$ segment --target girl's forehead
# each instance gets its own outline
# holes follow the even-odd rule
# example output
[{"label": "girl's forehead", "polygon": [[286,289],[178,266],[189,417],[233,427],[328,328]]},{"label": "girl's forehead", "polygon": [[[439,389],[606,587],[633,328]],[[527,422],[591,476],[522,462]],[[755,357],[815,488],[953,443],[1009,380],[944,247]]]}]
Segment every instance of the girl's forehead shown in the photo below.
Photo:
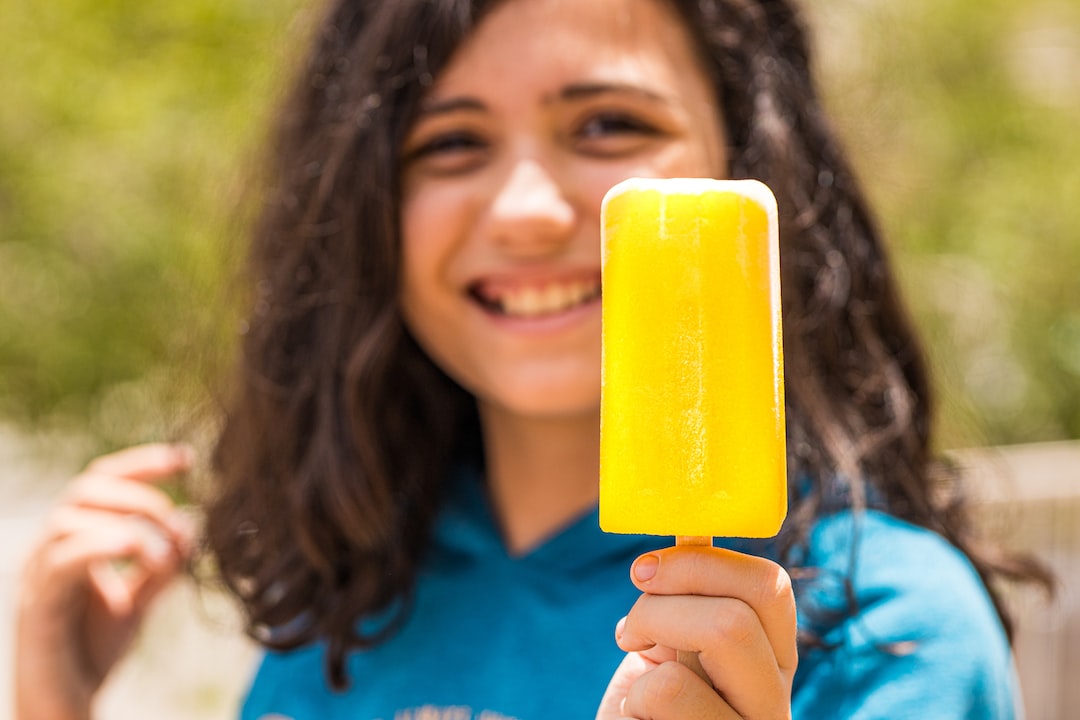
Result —
[{"label": "girl's forehead", "polygon": [[481,21],[466,44],[486,44],[512,36],[522,51],[536,51],[543,47],[548,55],[556,55],[563,45],[572,45],[584,42],[593,43],[596,51],[608,46],[632,48],[654,41],[665,42],[676,36],[681,40],[685,38],[686,30],[681,19],[670,5],[662,0],[507,0],[497,4]]},{"label": "girl's forehead", "polygon": [[562,72],[573,75],[617,76],[623,73],[635,73],[647,68],[655,72],[676,74],[685,71],[694,61],[691,38],[681,19],[663,0],[506,0],[497,4],[458,49],[450,63],[442,72],[440,80],[483,76],[525,77],[539,73]]}]

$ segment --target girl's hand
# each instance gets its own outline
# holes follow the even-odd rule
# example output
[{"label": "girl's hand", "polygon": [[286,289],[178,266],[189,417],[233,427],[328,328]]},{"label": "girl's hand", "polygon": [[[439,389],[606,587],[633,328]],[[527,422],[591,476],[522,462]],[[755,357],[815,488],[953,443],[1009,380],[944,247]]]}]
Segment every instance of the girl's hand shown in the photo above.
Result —
[{"label": "girl's hand", "polygon": [[190,552],[194,534],[190,523],[154,484],[191,468],[191,451],[185,447],[147,444],[97,459],[72,481],[59,504],[50,512],[43,535],[26,560],[19,588],[15,683],[16,717],[21,720],[66,720],[89,717],[91,701],[111,669],[128,649],[151,602],[179,572]]},{"label": "girl's hand", "polygon": [[[791,686],[797,662],[795,602],[788,573],[771,561],[717,548],[683,547],[655,551],[639,557],[630,571],[635,585],[645,593],[615,630],[618,645],[629,653],[614,675],[602,701],[596,720],[635,718],[643,720],[748,719],[776,720],[790,717]],[[676,649],[697,651],[708,682],[676,661]]]}]

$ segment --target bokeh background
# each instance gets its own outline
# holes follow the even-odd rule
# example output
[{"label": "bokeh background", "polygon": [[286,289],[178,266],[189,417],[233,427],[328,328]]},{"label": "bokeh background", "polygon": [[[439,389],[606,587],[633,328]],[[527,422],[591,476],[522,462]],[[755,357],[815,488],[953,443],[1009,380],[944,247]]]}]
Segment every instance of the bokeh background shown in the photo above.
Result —
[{"label": "bokeh background", "polygon": [[[180,3],[144,3],[131,0],[1,0],[0,21],[0,255],[0,418],[22,427],[64,428],[89,435],[103,448],[178,432],[236,333],[236,317],[223,294],[237,260],[249,187],[268,115],[312,17],[299,0],[190,0]],[[911,300],[930,343],[943,396],[941,443],[948,447],[1080,438],[1080,4],[1073,0],[904,0],[832,0],[811,3],[825,93],[887,229]]]},{"label": "bokeh background", "polygon": [[[265,127],[313,19],[309,3],[293,0],[190,0],[149,4],[132,0],[0,0],[0,483],[5,513],[0,519],[0,603],[8,613],[16,558],[63,480],[93,453],[149,439],[198,437],[202,420],[213,416],[212,393],[240,328],[233,277],[240,259]],[[1080,3],[1075,0],[808,0],[823,91],[885,227],[914,312],[928,341],[941,397],[939,445],[944,449],[1080,440]],[[221,624],[188,638],[183,621],[164,620],[111,702],[108,717],[227,717],[246,669],[247,647],[222,641]],[[1063,528],[1077,528],[1077,455],[1064,445],[1040,474],[1046,482],[1042,501]],[[1074,563],[1080,539],[1038,539],[1038,543]],[[1076,622],[1075,595],[1047,633]],[[1071,484],[1072,514],[1062,515],[1061,480]],[[173,601],[178,618],[200,603],[184,595]]]},{"label": "bokeh background", "polygon": [[930,342],[942,395],[942,441],[946,447],[1040,441],[1080,437],[1080,118],[1080,4],[1074,0],[1032,0],[1022,3],[999,0],[832,0],[818,5],[824,21],[819,35],[828,92],[894,245],[911,301]]},{"label": "bokeh background", "polygon": [[237,266],[247,192],[268,115],[275,105],[287,59],[302,35],[306,17],[298,0],[194,0],[172,3],[142,3],[125,0],[64,0],[42,3],[1,0],[0,42],[5,60],[0,69],[0,417],[20,427],[87,435],[96,449],[181,433],[236,331],[236,320],[225,292]]}]

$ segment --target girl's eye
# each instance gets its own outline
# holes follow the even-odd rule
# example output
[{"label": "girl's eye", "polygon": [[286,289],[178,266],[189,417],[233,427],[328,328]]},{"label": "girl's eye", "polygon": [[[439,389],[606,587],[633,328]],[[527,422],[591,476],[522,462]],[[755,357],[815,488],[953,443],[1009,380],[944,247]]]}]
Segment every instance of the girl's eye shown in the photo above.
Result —
[{"label": "girl's eye", "polygon": [[621,113],[600,113],[586,120],[580,128],[578,133],[581,138],[588,139],[630,134],[653,136],[658,134],[658,130],[652,125],[633,116]]},{"label": "girl's eye", "polygon": [[446,174],[467,170],[480,161],[488,147],[487,143],[479,136],[470,132],[453,131],[435,135],[405,153],[404,160],[405,164],[420,163],[434,171]]},{"label": "girl's eye", "polygon": [[599,157],[620,157],[634,152],[662,134],[658,127],[633,115],[622,113],[611,112],[597,114],[588,118],[579,126],[575,135],[577,145],[582,152]]},{"label": "girl's eye", "polygon": [[479,149],[484,145],[479,139],[469,133],[446,133],[432,138],[413,151],[411,155],[419,157],[450,154],[458,152],[465,152]]}]

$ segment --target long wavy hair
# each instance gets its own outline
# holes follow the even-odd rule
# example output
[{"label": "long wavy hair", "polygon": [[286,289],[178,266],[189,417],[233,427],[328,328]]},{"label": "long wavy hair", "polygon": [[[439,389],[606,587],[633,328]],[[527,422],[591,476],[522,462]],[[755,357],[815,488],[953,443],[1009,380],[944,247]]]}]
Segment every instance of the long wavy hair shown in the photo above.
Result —
[{"label": "long wavy hair", "polygon": [[[207,541],[225,583],[243,604],[250,634],[269,647],[287,650],[319,639],[327,643],[327,672],[334,687],[346,687],[346,654],[382,641],[404,616],[440,499],[440,486],[452,463],[478,458],[481,448],[474,400],[420,351],[403,324],[398,301],[400,270],[400,148],[425,92],[496,0],[332,0],[272,137],[267,199],[253,233],[249,269],[253,296],[214,462],[218,483],[208,503]],[[967,554],[992,592],[996,576],[1038,576],[1038,569],[977,542],[953,471],[931,456],[933,397],[923,353],[897,289],[878,229],[817,97],[803,22],[790,0],[667,0],[689,28],[713,84],[729,141],[730,177],[762,179],[775,191],[780,211],[791,510],[781,541],[786,558],[804,543],[815,519],[840,507],[866,507],[870,498],[901,519],[933,529]],[[376,616],[394,618],[373,628],[362,620]],[[1008,616],[994,597],[1007,628]]]}]

